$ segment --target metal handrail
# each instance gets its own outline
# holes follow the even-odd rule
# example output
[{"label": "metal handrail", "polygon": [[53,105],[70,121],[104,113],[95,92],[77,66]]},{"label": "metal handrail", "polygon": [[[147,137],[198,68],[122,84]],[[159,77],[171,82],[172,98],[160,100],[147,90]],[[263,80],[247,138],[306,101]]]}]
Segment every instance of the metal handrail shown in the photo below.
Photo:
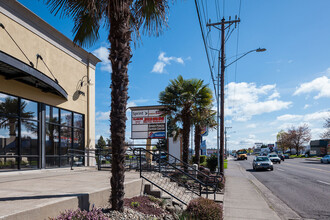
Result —
[{"label": "metal handrail", "polygon": [[[218,182],[217,178],[211,177],[200,171],[196,169],[192,166],[175,157],[172,155],[165,152],[163,153],[165,153],[173,158],[174,158],[175,164],[178,164],[176,163],[177,161],[179,162],[190,169],[191,171],[196,172],[196,174],[202,175],[204,177],[208,179],[210,179],[212,178],[216,180],[215,183],[216,185]],[[184,174],[188,176],[199,183],[200,183],[204,186],[208,186],[210,185],[206,184],[188,173],[187,173],[181,169],[178,168],[174,165],[166,160],[162,159],[159,155],[159,162],[163,162],[177,170]],[[135,150],[144,151],[153,155],[156,155],[152,152],[154,151],[147,150],[143,148],[135,148],[133,151],[133,155],[135,151]],[[157,151],[159,151],[158,149]]]}]

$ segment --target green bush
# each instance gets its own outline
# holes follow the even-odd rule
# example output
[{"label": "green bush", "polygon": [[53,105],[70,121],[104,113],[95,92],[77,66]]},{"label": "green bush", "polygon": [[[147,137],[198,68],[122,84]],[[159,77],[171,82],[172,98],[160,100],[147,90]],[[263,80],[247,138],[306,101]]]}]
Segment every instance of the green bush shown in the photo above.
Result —
[{"label": "green bush", "polygon": [[[207,159],[207,156],[205,155],[200,155],[200,164],[205,163]],[[195,155],[192,156],[192,161],[190,162],[194,163],[195,159]]]},{"label": "green bush", "polygon": [[218,204],[212,200],[200,197],[191,201],[188,205],[186,210],[186,214],[187,212],[191,218],[188,219],[210,220],[219,220],[223,219],[222,209],[222,205]]},{"label": "green bush", "polygon": [[139,202],[131,202],[131,206],[134,207],[139,207],[140,206]]},{"label": "green bush", "polygon": [[205,155],[201,155],[200,158],[200,163],[202,163],[206,162],[207,156]]},{"label": "green bush", "polygon": [[207,168],[209,168],[211,172],[214,172],[216,170],[217,164],[217,157],[214,155],[210,156],[212,157],[207,158]]}]

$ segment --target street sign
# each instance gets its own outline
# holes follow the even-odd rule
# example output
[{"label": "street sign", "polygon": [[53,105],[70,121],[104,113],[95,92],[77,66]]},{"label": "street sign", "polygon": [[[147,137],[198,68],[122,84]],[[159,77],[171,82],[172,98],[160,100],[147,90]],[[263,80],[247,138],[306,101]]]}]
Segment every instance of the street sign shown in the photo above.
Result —
[{"label": "street sign", "polygon": [[166,138],[166,116],[163,116],[163,112],[160,110],[165,106],[146,106],[144,107],[131,107],[131,138],[134,139],[151,139],[149,138],[155,139]]}]

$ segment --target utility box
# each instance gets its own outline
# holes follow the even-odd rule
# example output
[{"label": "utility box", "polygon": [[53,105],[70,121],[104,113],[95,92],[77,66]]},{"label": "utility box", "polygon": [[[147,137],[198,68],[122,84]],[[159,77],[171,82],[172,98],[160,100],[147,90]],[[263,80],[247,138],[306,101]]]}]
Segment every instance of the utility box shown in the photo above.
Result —
[{"label": "utility box", "polygon": [[[181,160],[182,160],[182,136],[178,137],[176,141],[175,141],[173,137],[169,137],[168,140],[168,153],[177,158]],[[173,161],[169,161],[170,163]],[[170,157],[169,160],[171,159]]]}]

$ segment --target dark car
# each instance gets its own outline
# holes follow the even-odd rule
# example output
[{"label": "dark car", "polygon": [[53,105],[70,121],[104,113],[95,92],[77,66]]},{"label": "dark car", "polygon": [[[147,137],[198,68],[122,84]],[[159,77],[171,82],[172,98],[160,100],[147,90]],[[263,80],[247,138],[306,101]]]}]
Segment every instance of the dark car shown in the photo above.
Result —
[{"label": "dark car", "polygon": [[269,170],[267,169],[273,170],[273,164],[271,160],[266,156],[258,156],[254,158],[252,165],[254,170],[258,170],[262,169]]},{"label": "dark car", "polygon": [[285,156],[281,153],[279,153],[278,156],[283,162],[285,160]]},{"label": "dark car", "polygon": [[289,154],[283,154],[283,155],[285,159],[289,159],[289,157],[290,159]]}]

